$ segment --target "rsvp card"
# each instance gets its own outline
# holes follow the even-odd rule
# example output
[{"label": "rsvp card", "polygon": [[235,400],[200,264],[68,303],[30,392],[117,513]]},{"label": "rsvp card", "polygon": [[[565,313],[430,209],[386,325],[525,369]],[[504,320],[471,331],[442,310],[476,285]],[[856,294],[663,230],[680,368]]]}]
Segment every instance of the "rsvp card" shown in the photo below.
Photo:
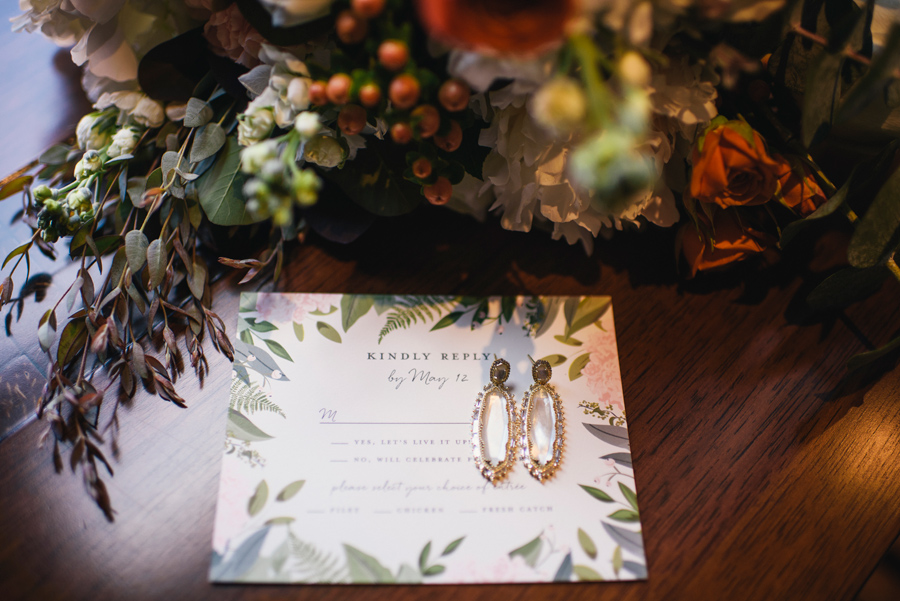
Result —
[{"label": "rsvp card", "polygon": [[[244,293],[241,299],[210,575],[210,581],[273,583],[412,583],[431,584],[634,580],[648,577],[629,444],[610,297],[475,297]],[[493,486],[480,474],[473,456],[472,416],[477,398],[487,383],[495,354],[511,363],[509,385],[518,409],[533,379],[531,358],[548,360],[566,420],[562,464],[551,479],[540,482],[531,477],[520,458],[506,478]]]}]

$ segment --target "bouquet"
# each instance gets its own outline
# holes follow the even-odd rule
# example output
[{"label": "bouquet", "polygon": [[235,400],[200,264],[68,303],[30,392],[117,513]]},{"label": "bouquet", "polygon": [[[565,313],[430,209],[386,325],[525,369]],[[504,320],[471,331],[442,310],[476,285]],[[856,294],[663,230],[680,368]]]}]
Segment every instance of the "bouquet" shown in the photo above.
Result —
[{"label": "bouquet", "polygon": [[[0,199],[18,195],[34,236],[6,256],[0,295],[11,328],[15,287],[28,287],[30,255],[66,253],[80,268],[64,294],[41,318],[37,335],[50,364],[40,409],[53,435],[55,457],[64,442],[92,494],[111,520],[112,511],[99,471],[105,466],[98,407],[134,396],[139,384],[170,402],[185,405],[174,387],[183,351],[198,375],[205,370],[204,340],[232,359],[233,348],[222,319],[211,310],[210,263],[247,271],[240,283],[279,276],[287,246],[303,240],[309,230],[338,242],[352,242],[377,220],[410,212],[426,202],[523,232],[537,229],[591,252],[595,238],[625,228],[678,228],[676,249],[687,277],[776,252],[803,230],[832,217],[853,223],[847,267],[831,275],[812,292],[809,303],[820,308],[844,306],[876,291],[887,277],[900,277],[895,257],[900,229],[900,154],[900,17],[897,10],[851,0],[477,0],[22,0],[13,29],[41,33],[70,50],[95,111],[81,118],[73,143],[54,146],[33,163],[0,182]],[[853,368],[900,347],[900,338],[850,360]],[[254,241],[248,256],[225,256],[224,246],[237,236]]]}]

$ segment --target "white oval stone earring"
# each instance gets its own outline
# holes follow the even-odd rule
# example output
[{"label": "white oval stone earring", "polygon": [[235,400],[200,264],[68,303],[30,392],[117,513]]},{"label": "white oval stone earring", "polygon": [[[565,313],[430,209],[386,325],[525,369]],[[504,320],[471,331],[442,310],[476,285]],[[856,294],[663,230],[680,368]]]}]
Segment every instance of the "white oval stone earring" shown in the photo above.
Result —
[{"label": "white oval stone earring", "polygon": [[490,381],[478,395],[472,417],[472,435],[473,455],[477,466],[483,476],[493,484],[502,479],[515,463],[518,438],[518,427],[514,396],[505,384],[510,374],[510,364],[504,359],[499,359],[494,355],[495,360],[490,369]]},{"label": "white oval stone earring", "polygon": [[524,395],[520,420],[522,427],[521,444],[523,461],[530,474],[540,481],[550,478],[556,471],[561,463],[564,446],[564,418],[561,400],[553,386],[548,383],[553,374],[550,364],[544,360],[536,361],[529,356],[533,364],[532,371],[534,382]]}]

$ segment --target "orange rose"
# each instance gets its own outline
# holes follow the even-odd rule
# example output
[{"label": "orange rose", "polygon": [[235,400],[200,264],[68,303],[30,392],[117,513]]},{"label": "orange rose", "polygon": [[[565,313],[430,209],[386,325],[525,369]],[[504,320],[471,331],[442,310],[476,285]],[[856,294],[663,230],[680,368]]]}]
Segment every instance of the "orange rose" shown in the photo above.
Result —
[{"label": "orange rose", "polygon": [[782,199],[785,205],[792,209],[802,217],[808,216],[827,200],[827,198],[812,175],[811,169],[805,164],[797,160],[782,159],[781,168],[778,178],[780,184]]},{"label": "orange rose", "polygon": [[778,175],[781,171],[781,165],[770,157],[761,136],[743,121],[726,121],[719,124],[715,121],[694,147],[692,162],[693,168],[690,185],[690,193],[697,201],[715,204],[723,208],[763,204],[774,197],[778,187]]},{"label": "orange rose", "polygon": [[430,36],[451,46],[492,54],[533,55],[563,42],[566,25],[577,10],[575,0],[453,0],[417,0],[418,13],[424,29]]},{"label": "orange rose", "polygon": [[691,269],[691,277],[695,276],[698,271],[712,269],[742,260],[753,254],[762,252],[766,249],[767,235],[742,225],[732,211],[718,211],[714,219],[714,244],[712,244],[705,234],[699,235],[692,224],[686,223],[682,228],[682,251]]}]

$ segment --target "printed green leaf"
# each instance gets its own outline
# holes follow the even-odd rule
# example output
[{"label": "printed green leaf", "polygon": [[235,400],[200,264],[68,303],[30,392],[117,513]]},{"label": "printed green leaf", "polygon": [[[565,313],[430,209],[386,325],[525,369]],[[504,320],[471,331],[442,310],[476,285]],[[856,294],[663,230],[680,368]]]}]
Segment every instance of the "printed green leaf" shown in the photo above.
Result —
[{"label": "printed green leaf", "polygon": [[584,368],[590,361],[590,353],[584,353],[573,360],[568,373],[570,381],[574,381],[582,376],[582,372]]},{"label": "printed green leaf", "polygon": [[808,147],[817,139],[823,136],[829,128],[839,101],[841,80],[840,73],[846,56],[841,52],[834,53],[822,51],[817,58],[812,59],[807,75],[801,121],[802,139],[804,146]]},{"label": "printed green leaf", "polygon": [[149,242],[145,234],[138,230],[130,230],[125,237],[125,247],[128,264],[132,274],[138,274],[146,261],[147,253]]},{"label": "printed green leaf", "polygon": [[858,268],[871,267],[877,264],[883,256],[892,250],[891,244],[894,240],[900,224],[900,168],[887,179],[866,212],[857,223],[848,247],[848,260],[851,265]]},{"label": "printed green leaf", "polygon": [[588,566],[580,564],[573,565],[573,571],[580,581],[602,581],[604,580],[602,576],[592,568]]},{"label": "printed green leaf", "polygon": [[561,365],[567,361],[567,357],[563,355],[559,354],[553,354],[545,356],[542,360],[546,361],[553,367]]},{"label": "printed green leaf", "polygon": [[158,239],[154,239],[147,248],[147,258],[149,273],[149,280],[148,287],[152,290],[161,284],[165,276],[166,268],[168,261],[165,245]]},{"label": "printed green leaf", "polygon": [[420,571],[408,564],[406,563],[400,565],[395,581],[397,584],[421,584],[422,580]]},{"label": "printed green leaf", "polygon": [[597,555],[597,547],[591,538],[583,529],[579,528],[577,534],[578,541],[581,547],[588,556],[592,559],[596,559]]},{"label": "printed green leaf", "polygon": [[635,492],[622,482],[618,483],[619,488],[623,495],[634,510],[636,512],[638,512],[637,498]]},{"label": "printed green leaf", "polygon": [[544,334],[550,330],[562,305],[562,300],[558,297],[550,297],[542,301],[544,305],[544,319],[540,326],[536,329],[534,337],[536,338]]},{"label": "printed green leaf", "polygon": [[573,564],[571,552],[569,552],[562,561],[553,579],[554,582],[570,582],[573,571]]},{"label": "printed green leaf", "polygon": [[850,358],[847,364],[848,370],[856,370],[886,355],[900,347],[900,336],[883,346],[871,351],[860,353]]},{"label": "printed green leaf", "polygon": [[607,311],[611,304],[611,297],[587,297],[580,301],[572,317],[570,324],[566,329],[565,336],[570,337],[578,331],[592,324],[602,317]]},{"label": "printed green leaf", "polygon": [[269,322],[265,321],[261,321],[257,322],[254,318],[251,318],[246,320],[250,328],[255,331],[262,332],[267,332],[277,330],[277,327],[273,324]]},{"label": "printed green leaf", "polygon": [[320,334],[327,339],[332,341],[336,343],[341,343],[342,341],[340,334],[330,325],[322,321],[316,323],[316,327]]},{"label": "printed green leaf", "polygon": [[418,560],[420,570],[424,573],[427,566],[431,548],[431,540],[423,547]]},{"label": "printed green leaf", "polygon": [[193,142],[190,153],[190,161],[193,163],[198,163],[216,154],[226,144],[226,135],[222,127],[216,123],[209,123],[200,129]]},{"label": "printed green leaf", "polygon": [[463,541],[466,537],[461,537],[449,543],[441,554],[441,557],[447,556],[455,551]]},{"label": "printed green leaf", "polygon": [[200,205],[211,222],[218,225],[244,225],[258,221],[247,211],[241,192],[246,177],[240,173],[240,154],[241,148],[234,136],[227,138],[225,145],[212,166],[196,182]]},{"label": "printed green leaf", "polygon": [[287,485],[276,497],[277,501],[286,501],[290,499],[298,493],[302,488],[305,483],[305,480],[297,480]]},{"label": "printed green leaf", "polygon": [[515,308],[515,297],[505,296],[501,298],[501,313],[504,320],[508,322],[512,319]]},{"label": "printed green leaf", "polygon": [[291,357],[281,344],[276,341],[268,339],[264,339],[265,343],[271,352],[275,355],[290,361],[294,361]]},{"label": "printed green leaf", "polygon": [[264,525],[268,526],[281,524],[286,525],[290,524],[296,521],[296,518],[292,517],[284,516],[286,517],[278,517],[272,518],[266,521]]},{"label": "printed green leaf", "polygon": [[617,545],[613,552],[612,561],[613,568],[616,575],[618,576],[619,572],[622,568],[623,564],[622,547]]},{"label": "printed green leaf", "polygon": [[248,312],[256,310],[256,302],[258,297],[258,293],[251,293],[243,292],[240,296],[239,312]]},{"label": "printed green leaf", "polygon": [[297,339],[301,342],[304,340],[304,328],[302,324],[293,321],[293,330]]},{"label": "printed green leaf", "polygon": [[555,335],[554,339],[564,344],[571,346],[580,346],[584,343],[579,340],[572,338],[566,337],[562,335]]},{"label": "printed green leaf", "polygon": [[433,565],[422,571],[423,576],[434,576],[443,573],[445,570],[445,566],[436,564],[437,565]]},{"label": "printed green leaf", "polygon": [[566,322],[566,337],[573,323],[574,316],[579,304],[579,300],[577,297],[573,297],[566,300],[564,304],[563,311]]},{"label": "printed green leaf", "polygon": [[239,339],[249,345],[253,345],[253,337],[249,329],[245,329],[239,332]]},{"label": "printed green leaf", "polygon": [[345,294],[342,298],[340,304],[342,318],[341,321],[344,332],[347,332],[352,325],[367,313],[374,305],[374,298],[371,296]]},{"label": "printed green leaf", "polygon": [[430,331],[434,331],[448,327],[456,323],[466,312],[460,311],[456,311],[447,314],[442,318],[432,327]]},{"label": "printed green leaf", "polygon": [[251,517],[257,515],[263,508],[268,498],[268,486],[265,480],[262,480],[257,487],[253,495],[248,502],[248,512]]},{"label": "printed green leaf", "polygon": [[271,439],[272,437],[261,430],[246,417],[233,409],[229,409],[228,414],[227,427],[227,431],[233,437],[246,442],[253,442]]},{"label": "printed green leaf", "polygon": [[608,516],[609,518],[620,521],[627,522],[635,522],[639,521],[639,514],[634,511],[626,509],[622,509],[614,512]]},{"label": "printed green leaf", "polygon": [[580,487],[593,497],[603,502],[614,502],[613,498],[605,492],[599,489],[590,486],[584,485],[579,485]]},{"label": "printed green leaf", "polygon": [[392,574],[373,557],[347,544],[343,544],[347,560],[347,565],[352,583],[392,583],[394,580]]},{"label": "printed green leaf", "polygon": [[521,556],[530,567],[534,567],[540,554],[542,546],[542,538],[539,536],[522,546],[510,552],[509,557]]}]

